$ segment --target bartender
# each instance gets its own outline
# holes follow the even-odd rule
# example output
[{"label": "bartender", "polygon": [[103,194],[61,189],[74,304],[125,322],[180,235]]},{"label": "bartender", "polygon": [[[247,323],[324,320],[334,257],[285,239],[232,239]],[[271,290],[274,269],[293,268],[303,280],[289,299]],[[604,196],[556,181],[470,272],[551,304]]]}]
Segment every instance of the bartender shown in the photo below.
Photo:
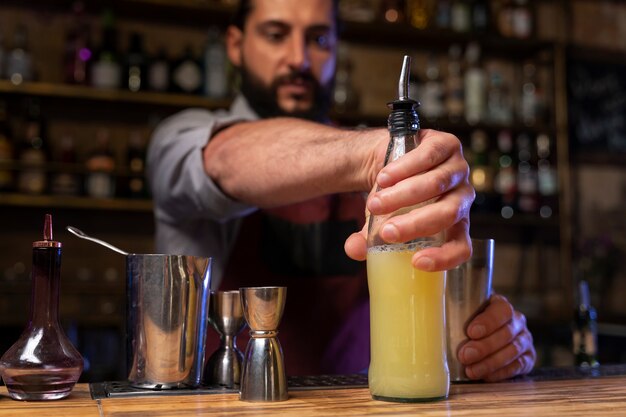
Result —
[{"label": "bartender", "polygon": [[[401,242],[445,230],[447,240],[442,247],[418,251],[411,260],[416,268],[429,271],[450,269],[467,259],[471,252],[469,236],[469,210],[474,198],[460,141],[451,134],[430,130],[420,130],[421,146],[416,150],[382,169],[389,136],[386,129],[349,130],[329,126],[328,115],[336,62],[337,38],[337,0],[242,0],[226,35],[226,50],[233,65],[241,72],[241,92],[228,110],[210,112],[203,109],[187,109],[163,121],[154,132],[148,154],[148,174],[155,203],[156,247],[159,252],[214,257],[213,288],[234,289],[246,286],[284,285],[288,287],[286,308],[279,330],[288,375],[359,372],[369,364],[369,328],[366,275],[362,261],[366,256],[364,209],[379,215],[436,198],[435,203],[389,220],[381,235],[387,242]],[[498,380],[529,372],[535,363],[535,350],[523,316],[503,297],[495,295],[487,309],[468,326],[470,340],[458,354],[470,379]],[[209,352],[218,347],[216,338],[208,343]],[[362,192],[369,192],[366,202]]]}]

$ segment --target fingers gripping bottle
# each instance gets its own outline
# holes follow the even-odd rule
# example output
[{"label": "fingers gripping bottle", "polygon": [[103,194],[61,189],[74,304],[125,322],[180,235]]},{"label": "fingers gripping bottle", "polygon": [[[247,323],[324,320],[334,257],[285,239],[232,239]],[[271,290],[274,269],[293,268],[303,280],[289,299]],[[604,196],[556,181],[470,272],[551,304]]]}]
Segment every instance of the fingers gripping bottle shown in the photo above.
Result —
[{"label": "fingers gripping bottle", "polygon": [[[386,221],[432,202],[432,200],[416,206],[406,207],[388,215],[370,216],[368,227],[367,273],[370,298],[371,356],[369,371],[369,388],[373,398],[377,400],[404,402],[417,402],[438,400],[447,398],[449,387],[449,374],[446,358],[445,323],[445,271],[427,272],[415,269],[412,264],[412,258],[415,252],[428,247],[439,246],[443,243],[443,234],[421,237],[407,242],[390,244],[382,240],[379,233]],[[400,78],[398,99],[389,104],[391,111],[388,121],[390,140],[386,156],[385,165],[399,158],[418,147],[419,120],[415,109],[420,104],[408,97],[408,80],[411,58],[405,55]]]}]

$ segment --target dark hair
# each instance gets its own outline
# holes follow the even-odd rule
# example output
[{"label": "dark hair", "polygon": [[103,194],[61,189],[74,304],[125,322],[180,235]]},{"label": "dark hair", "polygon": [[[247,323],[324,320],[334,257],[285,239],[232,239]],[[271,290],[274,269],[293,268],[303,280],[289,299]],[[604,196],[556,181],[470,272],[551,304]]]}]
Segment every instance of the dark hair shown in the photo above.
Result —
[{"label": "dark hair", "polygon": [[[253,6],[253,0],[240,0],[237,8],[232,18],[231,24],[243,31],[246,19],[252,10]],[[339,0],[332,0],[333,12],[335,20],[337,31],[339,31],[338,6]]]}]

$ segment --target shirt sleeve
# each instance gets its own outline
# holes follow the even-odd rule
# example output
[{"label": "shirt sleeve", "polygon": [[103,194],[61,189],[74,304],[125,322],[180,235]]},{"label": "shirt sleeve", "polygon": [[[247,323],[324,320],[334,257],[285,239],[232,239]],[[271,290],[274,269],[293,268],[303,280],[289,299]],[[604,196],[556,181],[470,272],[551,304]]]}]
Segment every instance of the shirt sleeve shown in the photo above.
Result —
[{"label": "shirt sleeve", "polygon": [[244,120],[225,112],[211,112],[201,109],[190,109],[181,112],[163,121],[157,128],[152,136],[147,155],[147,174],[151,189],[155,206],[155,215],[158,220],[170,223],[178,223],[196,219],[206,219],[222,222],[248,214],[256,208],[232,199],[224,193],[205,172],[203,161],[203,149],[214,134],[222,128]]}]

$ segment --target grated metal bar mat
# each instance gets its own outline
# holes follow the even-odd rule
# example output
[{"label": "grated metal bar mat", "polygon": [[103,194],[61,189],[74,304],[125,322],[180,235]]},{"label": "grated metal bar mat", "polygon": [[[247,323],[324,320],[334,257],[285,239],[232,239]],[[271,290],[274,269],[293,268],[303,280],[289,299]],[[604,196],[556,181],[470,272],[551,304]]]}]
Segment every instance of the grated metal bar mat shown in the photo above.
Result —
[{"label": "grated metal bar mat", "polygon": [[[156,389],[148,389],[132,387],[127,381],[107,381],[103,382],[90,384],[90,391],[93,399],[140,396],[187,395],[221,394],[228,393],[238,393],[238,390],[212,386],[203,386],[196,388]],[[362,388],[366,388],[368,383],[367,374],[351,374],[347,375],[292,376],[288,378],[288,390],[296,390],[335,389]]]}]

